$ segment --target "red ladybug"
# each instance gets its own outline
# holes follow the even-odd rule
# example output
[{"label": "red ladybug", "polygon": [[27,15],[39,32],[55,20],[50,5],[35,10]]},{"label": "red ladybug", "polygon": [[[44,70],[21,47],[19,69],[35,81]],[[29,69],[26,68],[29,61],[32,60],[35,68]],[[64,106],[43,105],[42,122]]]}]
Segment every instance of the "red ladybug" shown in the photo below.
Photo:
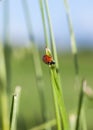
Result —
[{"label": "red ladybug", "polygon": [[44,63],[49,64],[47,65],[51,65],[55,64],[55,61],[54,61],[52,56],[44,55],[43,58]]}]

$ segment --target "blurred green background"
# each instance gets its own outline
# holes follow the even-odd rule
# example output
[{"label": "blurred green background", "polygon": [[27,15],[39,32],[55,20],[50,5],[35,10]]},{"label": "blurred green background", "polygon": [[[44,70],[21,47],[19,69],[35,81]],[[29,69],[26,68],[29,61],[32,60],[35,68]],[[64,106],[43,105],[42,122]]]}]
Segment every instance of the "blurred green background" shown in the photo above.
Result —
[{"label": "blurred green background", "polygon": [[[20,102],[19,115],[18,115],[20,124],[18,123],[21,128],[21,122],[24,130],[31,127],[39,124],[43,122],[42,117],[40,102],[39,98],[40,99],[37,87],[36,85],[35,74],[34,66],[31,51],[30,49],[24,49],[14,49],[11,60],[11,89],[10,98],[12,93],[13,92],[16,85],[20,85],[22,88],[22,90]],[[58,55],[60,67],[61,81],[63,85],[63,91],[65,103],[67,110],[69,115],[77,112],[77,108],[79,96],[78,97],[80,87],[81,85],[77,83],[76,82],[75,72],[74,71],[73,58],[72,54],[59,52]],[[55,115],[54,110],[54,106],[52,94],[50,78],[49,71],[49,67],[42,62],[42,57],[43,53],[40,49],[40,55],[41,61],[40,61],[42,66],[44,79],[44,90],[45,102],[46,112],[45,114],[47,118],[47,120],[54,119]],[[80,81],[84,78],[86,79],[89,85],[93,88],[93,59],[93,53],[89,51],[85,51],[87,52],[79,52],[78,57],[79,61],[80,73]],[[88,130],[92,130],[93,126],[92,123],[93,115],[92,117],[93,109],[93,100],[89,101],[86,97],[85,101],[86,107],[86,116],[88,128]]]},{"label": "blurred green background", "polygon": [[[36,80],[35,72],[35,68],[33,60],[33,49],[30,42],[29,35],[29,31],[26,25],[26,20],[24,16],[24,9],[21,1],[17,1],[9,0],[1,0],[0,3],[0,41],[5,47],[5,55],[10,69],[6,71],[10,72],[10,76],[8,76],[8,81],[10,85],[8,86],[9,100],[9,107],[11,107],[11,101],[14,90],[17,85],[21,86],[22,88],[19,107],[18,120],[17,124],[18,126],[17,130],[26,130],[45,122],[44,121],[42,115],[42,110],[40,100],[40,95],[38,91]],[[89,86],[93,89],[93,28],[92,30],[93,24],[93,16],[91,12],[93,12],[93,1],[90,2],[82,0],[83,1],[69,1],[71,9],[71,15],[76,39],[77,43],[78,54],[79,68],[79,77],[76,78],[73,60],[73,56],[71,50],[70,36],[65,13],[64,5],[62,1],[58,1],[50,0],[49,3],[50,10],[53,26],[56,43],[58,55],[60,72],[64,99],[67,111],[69,116],[74,113],[76,115],[77,110],[79,95],[79,91],[81,86],[81,82],[84,77],[87,81]],[[31,21],[32,22],[33,32],[37,48],[38,48],[40,56],[40,61],[43,72],[44,84],[43,88],[44,98],[44,107],[46,108],[45,115],[48,121],[55,118],[54,104],[52,90],[51,86],[50,77],[49,67],[42,62],[42,57],[45,53],[45,44],[42,20],[40,12],[39,5],[37,0],[27,0]],[[85,97],[85,110],[88,130],[93,130],[93,100],[89,100]],[[78,78],[79,78],[80,82],[78,84]],[[38,63],[37,66],[38,69]],[[37,55],[36,58],[37,60]]]}]

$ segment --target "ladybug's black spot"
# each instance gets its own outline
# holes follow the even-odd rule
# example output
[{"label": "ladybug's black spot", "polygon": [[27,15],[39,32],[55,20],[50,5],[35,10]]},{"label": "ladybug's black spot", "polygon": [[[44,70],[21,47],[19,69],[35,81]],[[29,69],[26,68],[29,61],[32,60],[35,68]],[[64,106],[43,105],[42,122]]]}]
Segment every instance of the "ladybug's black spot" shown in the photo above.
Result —
[{"label": "ladybug's black spot", "polygon": [[51,61],[50,64],[50,65],[54,65],[55,63],[55,61]]}]

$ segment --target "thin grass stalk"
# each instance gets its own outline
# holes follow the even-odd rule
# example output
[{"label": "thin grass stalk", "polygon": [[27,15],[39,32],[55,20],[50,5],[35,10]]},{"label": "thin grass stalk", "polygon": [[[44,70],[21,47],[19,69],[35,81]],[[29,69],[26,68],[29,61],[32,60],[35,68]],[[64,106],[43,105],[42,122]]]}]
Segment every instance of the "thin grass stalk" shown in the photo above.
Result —
[{"label": "thin grass stalk", "polygon": [[57,52],[55,42],[55,38],[54,37],[52,24],[51,20],[50,15],[48,4],[48,0],[44,0],[45,9],[46,15],[48,22],[49,29],[49,33],[51,45],[53,56],[56,62],[56,69],[58,72],[59,68],[57,55]]},{"label": "thin grass stalk", "polygon": [[4,43],[5,47],[4,46],[5,57],[6,69],[7,83],[7,90],[9,94],[10,90],[11,78],[11,71],[10,67],[11,57],[11,47],[9,41],[9,0],[8,0],[4,2],[4,8],[3,21],[4,25],[3,36]]},{"label": "thin grass stalk", "polygon": [[21,87],[17,86],[15,89],[15,91],[12,98],[11,112],[10,115],[10,130],[16,130],[16,127],[17,123],[16,125],[17,121],[17,117],[18,113],[19,102],[21,90]]},{"label": "thin grass stalk", "polygon": [[[81,129],[85,130],[89,129],[87,127],[86,115],[85,110],[85,96],[89,96],[88,98],[92,99],[90,98],[91,96],[91,92],[92,92],[90,88],[87,86],[87,82],[85,80],[85,83],[83,87],[84,98],[83,101],[84,99],[83,103],[84,102],[82,106],[81,115]],[[87,95],[87,94],[88,94],[89,95]]]},{"label": "thin grass stalk", "polygon": [[[56,72],[55,68],[52,68],[51,72],[52,70],[52,74],[55,85],[53,85],[53,92],[55,93],[57,102],[60,110],[60,112],[62,119],[63,124],[63,128],[68,130],[69,129],[69,125],[67,123],[68,121],[65,115],[66,113],[66,111],[64,107],[63,108],[64,104],[63,105],[64,102],[62,100],[62,96],[60,91],[60,87],[58,81],[57,82],[57,77],[55,77],[55,72]],[[61,129],[62,129],[62,128],[61,127]]]},{"label": "thin grass stalk", "polygon": [[28,12],[30,12],[28,7],[27,2],[26,0],[22,0],[22,5],[23,9],[26,22],[27,30],[28,30],[28,34],[30,41],[31,43],[31,41],[34,42],[35,42],[34,35],[33,34],[32,25],[31,27],[32,23],[31,25],[30,13]]},{"label": "thin grass stalk", "polygon": [[[14,119],[15,120],[15,118],[12,117],[14,114],[16,115],[15,113],[17,112],[14,112],[15,111],[15,106],[17,105],[15,104],[16,96],[14,94],[12,98],[11,113],[10,113],[10,130],[12,130],[12,128],[15,130],[15,121],[12,121]],[[13,122],[11,123],[11,122]],[[11,127],[13,127],[11,128]],[[12,124],[12,125],[11,125]]]},{"label": "thin grass stalk", "polygon": [[[12,50],[10,45],[7,43],[6,43],[4,48],[5,56],[6,69],[7,81],[7,88],[8,96],[11,90],[11,54]],[[7,41],[6,40],[6,42],[7,42]]]},{"label": "thin grass stalk", "polygon": [[[62,91],[61,89],[61,85],[59,71],[59,67],[58,60],[56,47],[55,40],[53,32],[52,24],[49,11],[48,2],[47,0],[43,0],[45,1],[45,5],[46,13],[48,21],[49,29],[50,36],[52,49],[53,55],[56,62],[56,71],[54,71],[55,81],[56,82],[58,82],[58,85],[60,90],[59,90],[62,97],[62,95],[61,91]],[[63,100],[63,97],[62,98]]]},{"label": "thin grass stalk", "polygon": [[[74,31],[71,18],[70,13],[69,5],[67,0],[64,0],[64,3],[66,11],[67,19],[70,32],[71,43],[73,58],[74,56],[74,60],[75,72],[76,76],[80,76],[79,75],[79,66],[77,54],[77,49],[75,37]],[[82,123],[83,130],[85,130],[85,127],[87,129],[85,115],[84,116],[85,111],[84,113],[85,110],[83,105],[82,112],[81,116],[83,120]],[[79,77],[76,77],[77,78],[76,81],[79,85],[79,83],[80,82],[78,78]]]},{"label": "thin grass stalk", "polygon": [[[46,113],[45,102],[44,89],[44,83],[43,74],[40,61],[39,53],[37,48],[34,43],[33,45],[32,43],[32,48],[33,58],[35,70],[36,77],[36,81],[38,88],[39,95],[40,97],[41,104],[41,108],[43,120],[44,121],[48,120],[46,118]],[[38,64],[38,68],[37,66]]]},{"label": "thin grass stalk", "polygon": [[78,130],[79,128],[79,124],[81,112],[82,107],[83,103],[84,94],[83,89],[86,85],[86,81],[84,80],[83,79],[82,84],[79,97],[78,108],[77,117],[76,121],[76,125],[75,130]]},{"label": "thin grass stalk", "polygon": [[66,8],[66,13],[68,24],[68,26],[69,28],[71,41],[72,53],[74,57],[75,73],[77,76],[79,73],[79,68],[77,54],[77,50],[76,43],[75,36],[72,24],[71,15],[70,17],[70,12],[69,5],[67,0],[64,0],[65,10]]},{"label": "thin grass stalk", "polygon": [[82,107],[81,114],[81,127],[83,130],[87,130],[87,125],[86,118],[85,114],[86,116],[85,109],[84,102]]},{"label": "thin grass stalk", "polygon": [[62,130],[62,127],[60,114],[59,107],[57,99],[56,90],[55,92],[56,85],[54,79],[53,69],[52,67],[50,71],[51,73],[51,80],[53,92],[54,102],[55,106],[56,118],[57,124],[57,128],[58,130]]},{"label": "thin grass stalk", "polygon": [[62,106],[64,106],[64,102],[62,96],[62,94],[60,90],[60,85],[57,79],[56,71],[57,70],[53,69],[54,80],[56,85],[55,87],[56,95],[57,95],[58,101],[59,106],[62,119],[63,123],[64,130],[65,129],[69,129],[69,124],[67,124],[68,120],[66,116],[67,116],[66,113],[65,107]]},{"label": "thin grass stalk", "polygon": [[41,107],[43,120],[44,121],[48,120],[47,119],[46,114],[45,116],[46,111],[45,102],[44,91],[43,87],[44,85],[43,74],[40,61],[39,52],[35,44],[35,40],[32,29],[30,17],[28,6],[26,0],[22,1],[22,3],[25,15],[26,22],[28,30],[29,38],[32,45],[32,50],[34,65],[36,78],[36,82],[38,87],[38,90],[40,98]]},{"label": "thin grass stalk", "polygon": [[5,130],[9,130],[9,117],[8,102],[8,98],[6,88],[7,84],[6,75],[6,70],[5,63],[4,50],[3,46],[0,42],[0,91],[1,105],[1,112],[2,110],[1,114],[2,124],[2,129]]},{"label": "thin grass stalk", "polygon": [[52,120],[51,120],[45,123],[38,126],[35,126],[34,128],[28,129],[31,130],[42,130],[46,128],[54,127],[56,124],[56,120],[54,119]]},{"label": "thin grass stalk", "polygon": [[[58,86],[59,92],[57,96],[61,97],[60,98],[60,99],[57,97],[58,99],[58,103],[59,101],[60,100],[61,101],[61,105],[60,103],[59,105],[61,112],[62,119],[64,128],[65,130],[69,129],[69,124],[67,118],[65,107],[63,97],[61,86],[60,78],[59,71],[59,67],[57,53],[55,42],[53,31],[51,20],[50,15],[48,4],[48,1],[46,0],[44,0],[45,8],[48,22],[50,37],[51,43],[53,55],[56,62],[56,66],[54,70],[55,70],[57,71],[54,71],[53,76],[54,74],[55,83],[57,83],[56,86],[57,88]],[[56,92],[56,87],[55,89]]]},{"label": "thin grass stalk", "polygon": [[[58,71],[58,63],[56,50],[54,38],[52,28],[52,26],[49,13],[48,4],[46,0],[45,2],[46,12],[48,15],[47,14],[49,22],[50,33],[51,37],[50,35],[51,39],[52,44],[51,42],[52,45],[54,58],[55,58],[56,64],[57,67],[56,67]],[[64,124],[64,126],[67,130],[68,127],[67,124]],[[59,82],[59,77],[57,78],[58,80]],[[64,121],[64,123],[68,123],[66,122]],[[58,85],[58,87],[59,87],[59,86]],[[61,87],[60,86],[60,88],[61,88]],[[61,94],[62,96],[62,93]],[[64,103],[63,102],[63,104],[64,104]],[[66,113],[65,112],[65,114],[66,114]],[[65,117],[66,117],[66,116],[65,115]],[[63,118],[63,120],[64,120],[64,119]]]},{"label": "thin grass stalk", "polygon": [[[57,103],[57,97],[56,96],[55,90],[53,89],[54,104],[55,104],[56,121],[57,120],[57,128],[59,130],[61,129],[61,117],[60,117],[60,112],[59,112],[58,103]],[[44,34],[45,35],[45,42],[46,42],[46,45],[49,48],[49,46],[50,44],[47,44],[47,42],[49,42],[49,40],[47,41],[47,39],[46,38],[48,34],[47,30],[46,30],[46,22],[45,22],[45,16],[44,16],[45,14],[44,14],[43,0],[39,0],[39,3],[40,3],[41,13],[42,14],[42,19],[43,19],[43,27],[44,27],[44,31],[45,33]],[[54,86],[55,84],[53,80],[52,71],[51,71],[51,82],[52,82],[52,86]],[[45,31],[46,31],[46,32]],[[54,88],[54,87],[53,87]]]},{"label": "thin grass stalk", "polygon": [[39,0],[39,3],[42,16],[42,20],[44,32],[45,39],[46,45],[49,49],[50,47],[50,42],[48,36],[47,28],[45,19],[44,10],[43,1],[41,0]]},{"label": "thin grass stalk", "polygon": [[[51,42],[52,50],[54,58],[56,62],[56,70],[54,74],[55,75],[57,80],[59,80],[56,82],[58,82],[60,89],[59,87],[61,93],[62,90],[61,89],[61,84],[60,80],[61,82],[59,72],[59,67],[58,60],[56,47],[55,40],[53,32],[52,24],[49,11],[48,2],[47,0],[44,0],[45,8],[48,22],[49,30]],[[62,93],[61,94],[62,96]],[[63,97],[62,98],[63,100]]]},{"label": "thin grass stalk", "polygon": [[54,37],[52,24],[49,10],[48,4],[48,0],[44,0],[45,9],[48,23],[49,31],[50,39],[52,48],[51,46],[53,54],[53,56],[56,62],[56,66],[57,78],[59,81],[58,81],[60,85],[59,84],[60,88],[60,91],[62,91],[61,88],[61,83],[59,71],[59,66],[58,59],[56,46],[55,42],[55,38]]}]

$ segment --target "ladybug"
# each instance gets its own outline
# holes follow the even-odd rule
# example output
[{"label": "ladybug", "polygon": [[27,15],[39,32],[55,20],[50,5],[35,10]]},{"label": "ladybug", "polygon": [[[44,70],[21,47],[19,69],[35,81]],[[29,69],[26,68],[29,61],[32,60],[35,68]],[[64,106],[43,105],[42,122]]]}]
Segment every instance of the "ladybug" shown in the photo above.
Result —
[{"label": "ladybug", "polygon": [[55,64],[55,61],[54,61],[52,56],[44,55],[42,59],[43,59],[44,63],[49,64],[47,65],[51,65]]}]

